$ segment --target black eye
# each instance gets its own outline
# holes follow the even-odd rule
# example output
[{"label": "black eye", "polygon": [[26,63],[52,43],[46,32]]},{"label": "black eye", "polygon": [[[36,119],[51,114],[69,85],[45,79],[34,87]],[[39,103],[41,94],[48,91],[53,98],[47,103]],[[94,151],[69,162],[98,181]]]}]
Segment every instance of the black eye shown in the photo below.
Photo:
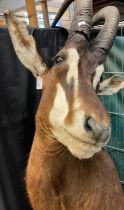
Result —
[{"label": "black eye", "polygon": [[65,59],[61,56],[59,55],[57,56],[56,56],[54,60],[55,62],[55,64],[61,64],[64,60]]}]

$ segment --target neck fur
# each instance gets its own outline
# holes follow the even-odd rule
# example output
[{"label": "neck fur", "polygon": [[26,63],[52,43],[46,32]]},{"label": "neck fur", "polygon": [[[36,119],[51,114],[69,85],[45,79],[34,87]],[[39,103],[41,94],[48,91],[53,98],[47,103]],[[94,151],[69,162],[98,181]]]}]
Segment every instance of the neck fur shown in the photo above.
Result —
[{"label": "neck fur", "polygon": [[107,205],[106,200],[113,200],[113,196],[114,194],[117,200],[117,196],[122,196],[122,192],[116,172],[113,164],[108,155],[104,152],[100,152],[95,155],[90,159],[86,160],[80,160],[76,158],[62,145],[58,141],[47,136],[43,133],[36,132],[34,140],[29,159],[26,176],[26,183],[28,192],[31,202],[33,209],[37,210],[41,209],[41,205],[44,209],[52,210],[75,209],[79,209],[82,205],[84,210],[88,210],[88,206],[90,209],[99,210],[101,207],[101,210],[111,210],[109,209],[118,210],[116,209],[123,210],[120,208],[116,208],[117,206],[113,203],[110,204],[110,206],[105,206]]}]

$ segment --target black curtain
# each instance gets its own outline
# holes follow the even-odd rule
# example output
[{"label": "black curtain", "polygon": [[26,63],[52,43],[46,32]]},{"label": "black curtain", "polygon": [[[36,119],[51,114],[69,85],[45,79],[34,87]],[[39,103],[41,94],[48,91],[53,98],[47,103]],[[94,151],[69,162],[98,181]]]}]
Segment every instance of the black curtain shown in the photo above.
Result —
[{"label": "black curtain", "polygon": [[[32,142],[35,128],[34,122],[34,118],[41,95],[41,91],[36,89],[36,82],[30,72],[26,70],[24,66],[20,62],[17,57],[14,51],[9,34],[7,29],[0,29],[0,210],[30,210],[31,208],[28,202],[27,196],[25,188],[25,181],[24,181],[26,165]],[[66,30],[61,28],[47,29],[49,30],[31,29],[29,27],[29,32],[32,33],[36,41],[38,52],[43,56],[47,66],[52,67],[52,59],[58,51],[58,50],[62,48],[67,38],[68,34]]]}]

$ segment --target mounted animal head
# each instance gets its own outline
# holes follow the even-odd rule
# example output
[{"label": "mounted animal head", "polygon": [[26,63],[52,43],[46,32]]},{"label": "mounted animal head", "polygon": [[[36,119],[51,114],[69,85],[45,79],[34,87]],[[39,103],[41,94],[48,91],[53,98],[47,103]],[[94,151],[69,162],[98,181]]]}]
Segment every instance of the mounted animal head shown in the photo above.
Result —
[{"label": "mounted animal head", "polygon": [[[57,54],[54,59],[54,65],[49,71],[38,53],[36,49],[35,42],[32,36],[28,34],[25,24],[18,21],[10,11],[5,12],[6,20],[15,51],[20,60],[32,73],[35,77],[40,76],[43,80],[43,92],[41,101],[38,110],[36,118],[36,132],[43,133],[48,137],[50,137],[53,142],[57,141],[64,145],[73,155],[81,159],[84,158],[91,158],[95,153],[100,151],[103,146],[108,142],[110,135],[110,120],[109,116],[97,95],[99,91],[102,96],[102,90],[105,95],[108,89],[110,94],[124,87],[124,83],[116,77],[113,77],[105,81],[98,85],[100,82],[100,78],[104,70],[102,65],[104,62],[112,44],[117,30],[119,19],[119,11],[114,7],[107,7],[100,10],[92,19],[92,0],[75,0],[75,14],[69,31],[69,35],[64,47]],[[91,41],[90,36],[91,30],[94,24],[100,22],[98,21],[103,19],[106,22],[95,40]]]}]

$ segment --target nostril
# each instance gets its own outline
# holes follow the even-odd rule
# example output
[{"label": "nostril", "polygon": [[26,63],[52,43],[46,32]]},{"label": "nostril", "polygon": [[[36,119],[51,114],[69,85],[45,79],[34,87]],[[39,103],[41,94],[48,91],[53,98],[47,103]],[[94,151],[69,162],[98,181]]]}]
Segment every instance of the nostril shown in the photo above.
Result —
[{"label": "nostril", "polygon": [[91,122],[91,117],[89,117],[86,119],[85,128],[88,132],[92,132],[93,122]]},{"label": "nostril", "polygon": [[95,120],[93,118],[89,117],[88,117],[86,121],[86,125],[85,125],[87,130],[90,131],[92,131],[94,133],[97,128],[97,124]]},{"label": "nostril", "polygon": [[87,124],[90,129],[92,130],[96,129],[96,122],[93,118],[89,117],[87,120]]},{"label": "nostril", "polygon": [[98,124],[97,123],[92,117],[88,117],[86,121],[85,127],[87,131],[88,132],[95,138],[96,142],[104,142],[108,139],[110,134],[109,129],[104,128],[102,125]]}]

